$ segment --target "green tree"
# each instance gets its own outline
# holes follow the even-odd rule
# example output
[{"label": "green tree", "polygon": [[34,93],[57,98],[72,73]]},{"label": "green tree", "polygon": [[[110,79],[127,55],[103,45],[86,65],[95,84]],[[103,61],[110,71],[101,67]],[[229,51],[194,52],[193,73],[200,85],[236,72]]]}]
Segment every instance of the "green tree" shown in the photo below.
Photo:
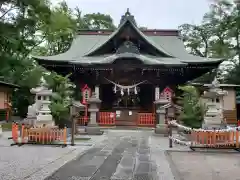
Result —
[{"label": "green tree", "polygon": [[87,14],[83,16],[83,19],[89,29],[114,29],[116,28],[113,23],[113,20],[110,15],[103,14],[99,13],[95,13],[91,14]]},{"label": "green tree", "polygon": [[228,30],[228,35],[231,39],[232,38],[232,47],[233,56],[234,58],[232,60],[233,65],[228,68],[227,71],[226,75],[224,80],[225,80],[226,83],[239,84],[240,84],[239,76],[240,74],[240,33],[240,3],[234,6],[233,7],[228,19],[229,19],[230,28]]},{"label": "green tree", "polygon": [[[114,27],[111,17],[108,15],[98,14],[82,16],[81,12],[79,8],[74,9],[70,9],[64,0],[57,5],[52,7],[48,0],[23,0],[19,1],[15,0],[2,0],[0,3],[0,56],[1,60],[0,75],[4,77],[4,80],[20,85],[22,87],[13,93],[13,106],[18,109],[19,115],[24,116],[26,115],[28,105],[33,102],[33,97],[30,93],[30,89],[39,85],[43,76],[47,73],[46,69],[42,68],[31,59],[30,54],[39,55],[53,55],[65,52],[69,49],[73,38],[77,32],[78,29],[92,29],[100,26],[104,28]],[[65,100],[58,100],[51,106],[54,112],[56,117],[65,116],[66,108]],[[61,94],[63,90],[64,93],[67,87],[59,86],[56,84],[51,86],[62,99],[65,99],[67,95]],[[47,77],[48,81],[57,81],[62,76],[51,73]],[[68,77],[62,77],[62,84],[69,83]],[[60,114],[56,115],[57,109],[59,109]],[[63,107],[59,107],[61,103]]]},{"label": "green tree", "polygon": [[74,34],[76,33],[77,27],[76,21],[75,21],[73,12],[68,6],[65,1],[62,1],[54,7],[52,9],[48,25],[47,23],[43,23],[40,28],[41,28],[40,34],[41,33],[43,37],[44,35],[44,44],[41,44],[43,45],[38,47],[41,48],[36,50],[35,53],[41,53],[41,55],[54,55],[62,53],[66,51],[70,48],[71,43],[73,39]]},{"label": "green tree", "polygon": [[77,7],[74,9],[69,8],[65,1],[62,1],[52,8],[51,15],[48,24],[43,23],[41,27],[41,33],[44,38],[44,42],[38,48],[34,50],[34,55],[54,55],[62,53],[67,51],[70,47],[73,39],[78,30],[83,29],[115,29],[112,18],[108,15],[103,14],[99,13],[88,14],[82,15],[81,10]]},{"label": "green tree", "polygon": [[55,72],[50,73],[52,74],[47,74],[45,75],[45,79],[47,83],[49,88],[53,90],[54,94],[52,98],[52,101],[50,107],[52,114],[56,124],[62,126],[67,123],[69,112],[69,108],[71,104],[71,102],[74,86],[70,81],[69,78],[70,75],[64,77],[55,73]]},{"label": "green tree", "polygon": [[183,109],[180,115],[180,121],[185,125],[190,127],[197,128],[201,127],[203,121],[203,117],[205,112],[205,108],[204,107],[201,103],[200,101],[200,97],[199,93],[195,87],[193,86],[182,86],[178,88],[182,91],[183,91],[183,97],[181,98]]},{"label": "green tree", "polygon": [[234,62],[236,55],[235,49],[238,49],[239,45],[234,45],[233,40],[234,39],[239,42],[236,35],[237,30],[236,23],[238,17],[237,12],[236,5],[231,1],[222,0],[220,1],[215,1],[211,4],[209,12],[204,15],[202,23],[199,25],[185,24],[180,26],[180,30],[182,31],[184,41],[186,46],[190,53],[200,56],[204,57],[223,58],[227,59],[229,63],[225,66],[221,66],[221,69],[213,70],[213,72],[207,74],[195,80],[197,81],[208,82],[213,80],[215,76],[222,78],[222,74],[231,69],[235,66],[233,62]]},{"label": "green tree", "polygon": [[30,94],[29,89],[37,85],[40,81],[42,69],[39,67],[37,67],[29,57],[29,53],[44,40],[40,37],[36,38],[36,34],[38,33],[40,24],[45,23],[47,24],[50,13],[49,2],[42,0],[33,0],[11,1],[3,0],[0,4],[0,59],[1,57],[0,76],[4,76],[4,80],[17,84],[22,87],[13,93],[13,106],[18,109],[19,115],[23,116],[26,115],[27,109],[28,104],[32,101],[32,97]]}]

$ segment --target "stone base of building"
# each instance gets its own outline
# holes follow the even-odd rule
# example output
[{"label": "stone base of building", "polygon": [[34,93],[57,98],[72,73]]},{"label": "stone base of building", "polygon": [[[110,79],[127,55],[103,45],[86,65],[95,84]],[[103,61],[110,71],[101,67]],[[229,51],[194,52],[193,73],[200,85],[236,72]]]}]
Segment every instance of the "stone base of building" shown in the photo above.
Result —
[{"label": "stone base of building", "polygon": [[163,135],[163,136],[167,137],[169,132],[168,126],[165,124],[157,124],[155,130],[155,134]]},{"label": "stone base of building", "polygon": [[96,124],[90,124],[84,129],[86,130],[86,134],[91,135],[101,135],[105,132],[100,130],[102,129]]}]

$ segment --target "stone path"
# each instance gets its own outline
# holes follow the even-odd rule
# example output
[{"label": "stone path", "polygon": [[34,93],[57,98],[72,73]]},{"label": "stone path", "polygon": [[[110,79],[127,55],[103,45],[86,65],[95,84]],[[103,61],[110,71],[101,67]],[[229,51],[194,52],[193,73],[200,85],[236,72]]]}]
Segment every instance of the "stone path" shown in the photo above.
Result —
[{"label": "stone path", "polygon": [[[107,135],[108,139],[105,140],[101,143],[87,151],[85,154],[68,163],[63,166],[51,176],[44,180],[139,180],[157,180],[162,179],[173,180],[174,178],[171,172],[170,167],[166,158],[164,151],[153,145],[154,140],[155,139],[151,137],[152,133],[151,131],[108,131]],[[165,140],[163,146],[166,146],[166,137]]]}]

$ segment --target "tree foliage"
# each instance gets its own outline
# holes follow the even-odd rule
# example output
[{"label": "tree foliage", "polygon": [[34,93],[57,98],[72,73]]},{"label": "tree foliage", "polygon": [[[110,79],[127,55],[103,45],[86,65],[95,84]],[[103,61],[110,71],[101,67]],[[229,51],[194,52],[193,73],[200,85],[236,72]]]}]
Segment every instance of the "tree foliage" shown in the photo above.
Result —
[{"label": "tree foliage", "polygon": [[54,104],[51,105],[54,117],[58,119],[65,116],[68,111],[68,102],[67,100],[71,93],[68,94],[72,89],[70,81],[68,76],[64,77],[48,71],[41,67],[35,62],[31,58],[30,54],[39,55],[53,55],[65,52],[69,49],[73,38],[77,32],[78,29],[92,29],[100,27],[104,29],[107,28],[114,28],[112,18],[108,15],[98,13],[85,15],[82,15],[80,8],[71,9],[67,6],[66,1],[61,1],[58,5],[52,6],[49,0],[2,0],[0,3],[0,57],[1,61],[0,72],[0,76],[3,76],[5,81],[6,81],[20,85],[20,89],[14,91],[12,99],[14,108],[17,108],[19,116],[25,116],[27,112],[27,106],[33,102],[33,97],[30,93],[30,89],[39,85],[44,76],[51,88],[56,92],[57,96],[54,97]]},{"label": "tree foliage", "polygon": [[205,110],[205,108],[200,101],[200,97],[199,93],[195,87],[193,86],[182,86],[178,88],[182,91],[183,91],[183,97],[181,98],[183,109],[180,115],[180,119],[183,124],[190,127],[197,128],[201,127],[203,121]]},{"label": "tree foliage", "polygon": [[55,120],[55,123],[59,125],[64,125],[66,119],[68,119],[69,111],[69,107],[71,104],[71,100],[72,98],[74,85],[70,82],[69,77],[71,75],[68,75],[64,77],[54,72],[50,73],[52,74],[46,74],[44,77],[46,81],[49,88],[53,90],[54,93],[52,97],[52,101],[50,107],[52,114]]},{"label": "tree foliage", "polygon": [[201,24],[198,25],[194,24],[184,24],[180,26],[180,28],[186,47],[192,54],[204,57],[223,58],[227,61],[217,71],[215,69],[212,73],[208,73],[196,81],[208,82],[213,80],[215,76],[227,82],[238,83],[239,80],[235,78],[238,71],[240,71],[239,67],[240,59],[240,43],[239,39],[240,35],[240,11],[239,7],[233,1],[221,0],[219,1],[214,1],[211,5],[209,11],[204,16]]}]

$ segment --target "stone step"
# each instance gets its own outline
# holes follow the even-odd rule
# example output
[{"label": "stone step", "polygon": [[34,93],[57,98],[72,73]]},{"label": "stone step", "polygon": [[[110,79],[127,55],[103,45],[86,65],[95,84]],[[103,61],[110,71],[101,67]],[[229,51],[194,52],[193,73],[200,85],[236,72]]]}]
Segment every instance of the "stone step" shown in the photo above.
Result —
[{"label": "stone step", "polygon": [[137,125],[136,121],[130,121],[120,120],[116,120],[116,126],[136,126]]}]

